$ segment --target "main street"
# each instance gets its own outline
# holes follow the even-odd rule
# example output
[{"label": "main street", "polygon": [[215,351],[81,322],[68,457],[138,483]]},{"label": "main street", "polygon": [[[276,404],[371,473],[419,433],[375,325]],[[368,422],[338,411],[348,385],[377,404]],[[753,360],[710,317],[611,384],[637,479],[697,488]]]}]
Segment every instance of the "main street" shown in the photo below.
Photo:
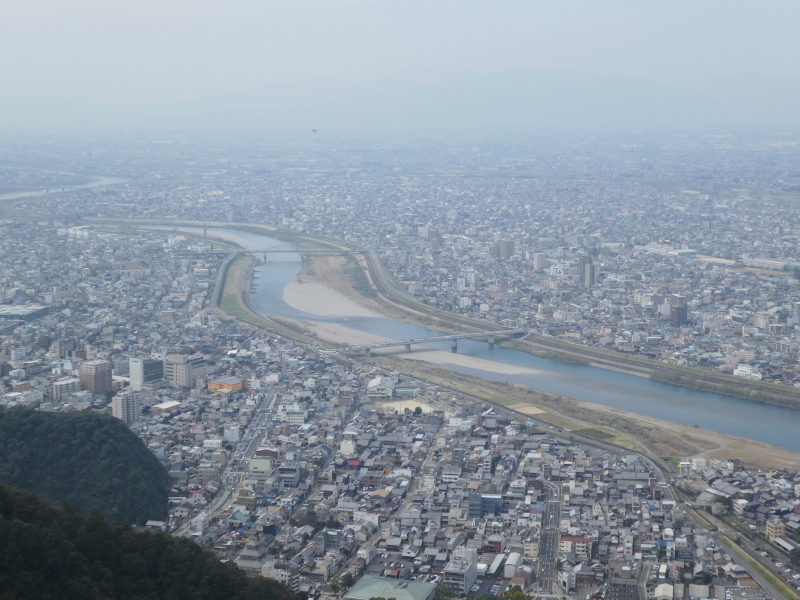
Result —
[{"label": "main street", "polygon": [[538,573],[539,591],[551,593],[557,580],[558,573],[557,566],[559,551],[559,530],[561,514],[560,491],[558,485],[544,480],[544,488],[547,494],[547,500],[544,505],[539,551]]},{"label": "main street", "polygon": [[[220,475],[221,489],[219,495],[205,512],[210,520],[225,507],[235,493],[247,467],[247,462],[255,452],[263,436],[261,425],[276,396],[273,392],[272,398],[264,400],[258,408],[256,413],[250,423],[246,428],[235,452],[226,465]],[[188,534],[191,527],[191,521],[186,521],[173,535],[184,536]]]}]

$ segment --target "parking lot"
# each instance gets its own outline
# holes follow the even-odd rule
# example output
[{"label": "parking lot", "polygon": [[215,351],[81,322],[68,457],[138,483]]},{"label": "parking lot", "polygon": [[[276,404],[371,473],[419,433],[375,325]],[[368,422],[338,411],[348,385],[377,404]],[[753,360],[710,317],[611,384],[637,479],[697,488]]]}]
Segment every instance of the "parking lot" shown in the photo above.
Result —
[{"label": "parking lot", "polygon": [[[403,558],[399,552],[382,552],[368,565],[367,572],[376,575],[383,575],[385,571],[393,569],[400,569],[407,567],[414,571],[415,567],[422,566],[420,561],[408,558]],[[412,579],[427,581],[430,579],[429,574],[421,574],[417,572],[412,572]]]},{"label": "parking lot", "polygon": [[485,595],[502,596],[510,586],[510,580],[509,580],[487,575],[487,576],[478,578],[467,595],[475,598]]}]

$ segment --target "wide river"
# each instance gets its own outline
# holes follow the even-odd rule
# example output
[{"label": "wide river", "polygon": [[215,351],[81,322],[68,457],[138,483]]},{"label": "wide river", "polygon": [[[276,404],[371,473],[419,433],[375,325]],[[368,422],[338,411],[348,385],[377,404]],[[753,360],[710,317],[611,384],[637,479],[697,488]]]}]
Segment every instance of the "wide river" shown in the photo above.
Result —
[{"label": "wide river", "polygon": [[[504,364],[528,367],[537,371],[535,375],[509,375],[446,364],[452,370],[488,379],[525,385],[531,388],[671,421],[702,427],[719,432],[760,441],[800,453],[800,410],[761,403],[724,395],[689,389],[596,367],[566,364],[499,347],[492,349],[483,341],[458,340],[458,353]],[[301,267],[301,256],[295,253],[266,254],[266,261],[257,266],[250,300],[253,308],[261,314],[305,319],[311,321],[340,323],[354,329],[396,340],[436,336],[442,333],[421,327],[382,318],[325,318],[295,310],[283,302],[283,288],[295,278]],[[222,228],[209,228],[209,234],[219,233],[235,236],[247,241],[253,250],[286,249],[286,243],[263,235]],[[430,345],[449,353],[450,342]]]}]

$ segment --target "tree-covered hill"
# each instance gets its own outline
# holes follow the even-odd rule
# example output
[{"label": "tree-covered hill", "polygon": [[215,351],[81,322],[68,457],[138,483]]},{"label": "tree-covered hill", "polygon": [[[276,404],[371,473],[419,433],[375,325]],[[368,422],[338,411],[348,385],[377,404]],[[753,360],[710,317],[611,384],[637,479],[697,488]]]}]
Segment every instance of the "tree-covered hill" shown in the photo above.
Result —
[{"label": "tree-covered hill", "polygon": [[87,518],[73,508],[55,509],[31,493],[0,484],[0,600],[85,600],[104,599],[139,600],[302,600],[300,596],[289,591],[283,584],[267,579],[249,579],[233,563],[223,563],[188,539],[136,531],[124,522],[110,525],[97,514]]},{"label": "tree-covered hill", "polygon": [[90,412],[54,413],[15,408],[0,411],[0,482],[31,491],[49,500],[72,503],[87,514],[98,511],[110,521],[121,520],[142,525],[147,519],[164,519],[167,509],[166,499],[170,486],[170,478],[165,468],[136,435],[121,421],[110,416]]}]

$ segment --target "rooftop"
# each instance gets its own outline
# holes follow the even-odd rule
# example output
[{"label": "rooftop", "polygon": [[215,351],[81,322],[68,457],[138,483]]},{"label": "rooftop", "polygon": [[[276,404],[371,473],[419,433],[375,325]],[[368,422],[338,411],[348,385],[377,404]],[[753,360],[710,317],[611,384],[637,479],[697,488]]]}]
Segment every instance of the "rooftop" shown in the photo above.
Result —
[{"label": "rooftop", "polygon": [[405,581],[366,575],[356,583],[354,587],[345,594],[345,598],[353,600],[368,600],[373,597],[392,598],[399,600],[425,600],[432,597],[435,591],[435,584],[416,581]]}]

